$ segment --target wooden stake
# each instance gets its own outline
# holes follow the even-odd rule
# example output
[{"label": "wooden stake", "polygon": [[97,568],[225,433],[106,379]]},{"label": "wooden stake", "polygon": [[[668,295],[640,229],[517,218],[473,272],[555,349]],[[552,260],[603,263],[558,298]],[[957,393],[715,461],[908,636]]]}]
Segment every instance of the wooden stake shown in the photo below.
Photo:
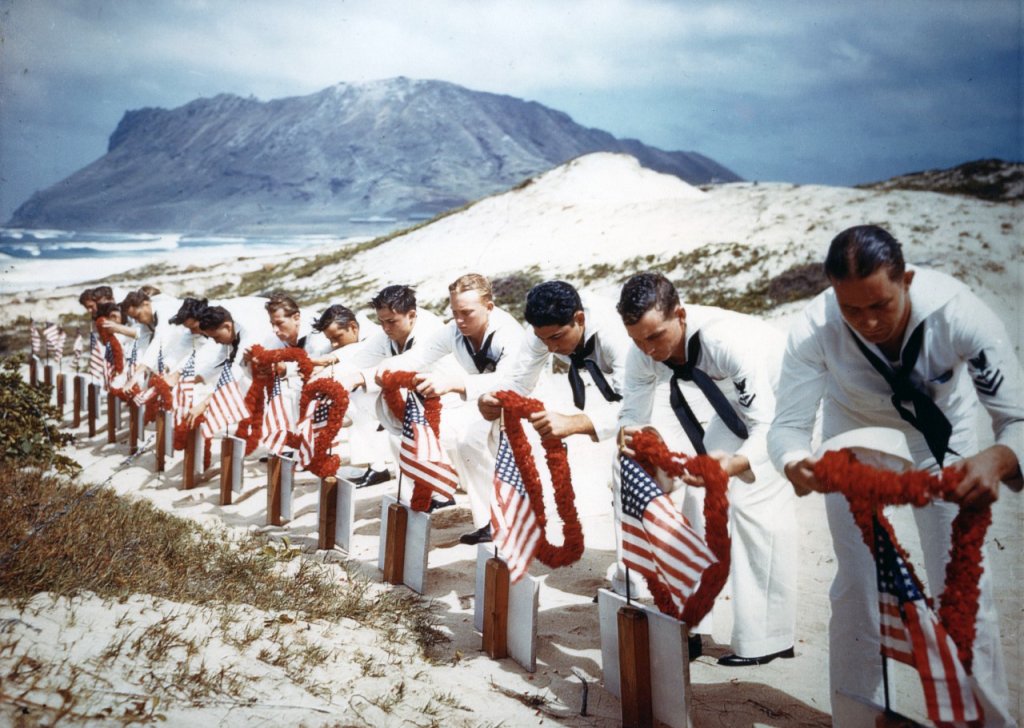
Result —
[{"label": "wooden stake", "polygon": [[184,450],[183,465],[183,475],[182,488],[187,490],[195,487],[198,483],[197,470],[197,458],[203,458],[202,444],[197,446],[197,438],[198,428],[188,431]]},{"label": "wooden stake", "polygon": [[323,550],[333,549],[335,544],[335,535],[337,516],[337,491],[338,483],[336,477],[328,477],[321,480],[319,499],[318,549]]},{"label": "wooden stake", "polygon": [[76,374],[73,381],[72,404],[72,426],[77,429],[81,424],[81,415],[84,405],[83,401],[86,391],[85,377]]},{"label": "wooden stake", "polygon": [[268,460],[268,476],[267,499],[267,525],[281,526],[284,522],[282,515],[282,480],[285,464],[281,457],[272,454]]},{"label": "wooden stake", "polygon": [[88,383],[87,407],[88,427],[89,437],[94,437],[97,433],[97,422],[99,406],[99,387],[94,383]]},{"label": "wooden stake", "polygon": [[233,484],[235,479],[235,468],[242,466],[241,460],[235,458],[235,452],[233,438],[225,437],[221,439],[221,462],[220,485],[220,506],[232,505]]},{"label": "wooden stake", "polygon": [[58,372],[56,378],[56,399],[57,407],[61,417],[63,418],[66,405],[66,387],[65,376],[63,372]]},{"label": "wooden stake", "polygon": [[651,690],[649,635],[647,617],[643,610],[633,607],[621,607],[618,612],[618,635],[622,720],[622,728],[653,728],[653,710]]},{"label": "wooden stake", "polygon": [[500,659],[508,656],[507,638],[508,634],[508,609],[510,581],[507,563],[496,557],[486,561],[484,578],[485,582],[483,624],[483,649],[492,659]]},{"label": "wooden stake", "polygon": [[404,564],[408,513],[405,507],[399,503],[392,503],[388,509],[388,524],[385,548],[384,579],[388,584],[404,584]]},{"label": "wooden stake", "polygon": [[171,420],[172,413],[164,411],[158,411],[155,423],[156,436],[155,455],[155,472],[165,472],[167,450],[168,429],[174,429]]},{"label": "wooden stake", "polygon": [[107,442],[111,444],[116,443],[117,437],[117,431],[120,417],[119,416],[120,400],[112,393],[108,391],[107,400]]},{"label": "wooden stake", "polygon": [[29,357],[29,380],[30,386],[35,387],[39,384],[38,376],[38,371],[36,366],[37,360],[34,355]]},{"label": "wooden stake", "polygon": [[[54,370],[52,365],[46,364],[43,370],[43,382],[46,387],[52,388],[54,383]],[[52,391],[51,394],[52,397]]]},{"label": "wooden stake", "polygon": [[130,454],[135,454],[139,449],[141,437],[141,427],[143,415],[140,406],[133,401],[129,402],[129,438]]}]

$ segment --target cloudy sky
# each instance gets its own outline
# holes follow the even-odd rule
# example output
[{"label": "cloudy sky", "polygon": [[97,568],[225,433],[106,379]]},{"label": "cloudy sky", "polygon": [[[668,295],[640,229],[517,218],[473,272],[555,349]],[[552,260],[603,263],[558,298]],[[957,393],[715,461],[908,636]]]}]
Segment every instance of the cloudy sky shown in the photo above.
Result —
[{"label": "cloudy sky", "polygon": [[175,107],[199,97],[225,92],[267,99],[311,93],[338,82],[359,82],[396,76],[443,79],[474,89],[515,95],[565,111],[580,123],[670,150],[695,150],[712,157],[747,179],[847,185],[987,157],[1022,160],[1022,0],[916,0],[851,2],[628,0],[322,0],[159,0],[0,0],[0,219],[4,219],[36,189],[45,188],[104,154],[108,137],[125,111],[147,106]]}]

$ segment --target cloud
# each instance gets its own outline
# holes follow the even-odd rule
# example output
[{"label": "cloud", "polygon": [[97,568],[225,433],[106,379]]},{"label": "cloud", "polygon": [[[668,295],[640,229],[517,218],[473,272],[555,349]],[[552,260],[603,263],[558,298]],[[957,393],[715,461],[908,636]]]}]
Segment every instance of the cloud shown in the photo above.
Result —
[{"label": "cloud", "polygon": [[[226,92],[265,99],[307,94],[339,82],[359,82],[401,75],[448,80],[476,89],[522,96],[568,112],[579,122],[667,148],[698,150],[751,177],[774,178],[792,174],[793,181],[862,181],[834,172],[867,173],[862,163],[834,145],[866,151],[875,145],[873,176],[880,176],[886,154],[901,164],[909,148],[936,159],[993,154],[1020,158],[1021,8],[1017,0],[827,3],[738,0],[720,2],[637,0],[436,0],[430,3],[373,1],[167,0],[157,3],[127,3],[110,0],[0,0],[4,34],[0,79],[0,151],[16,170],[0,189],[0,214],[5,216],[36,187],[51,183],[104,152],[106,139],[125,110],[145,106],[175,107],[198,97]],[[56,146],[47,141],[56,115],[79,127]],[[11,143],[16,139],[35,149],[30,160]]]}]

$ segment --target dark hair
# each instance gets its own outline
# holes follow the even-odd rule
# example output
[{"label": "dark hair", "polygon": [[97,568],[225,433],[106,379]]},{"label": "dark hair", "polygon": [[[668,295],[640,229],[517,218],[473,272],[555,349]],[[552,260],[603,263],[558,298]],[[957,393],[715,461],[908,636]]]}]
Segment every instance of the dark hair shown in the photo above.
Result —
[{"label": "dark hair", "polygon": [[139,290],[147,295],[151,297],[157,295],[161,293],[160,289],[153,286],[149,284],[145,284],[140,286]]},{"label": "dark hair", "polygon": [[890,280],[898,280],[905,272],[905,264],[900,243],[887,231],[877,225],[861,225],[848,228],[837,235],[831,242],[824,265],[824,270],[827,277],[834,280],[846,280],[850,278],[866,278],[883,266],[887,269]]},{"label": "dark hair", "polygon": [[81,305],[85,306],[87,301],[95,301],[96,297],[93,288],[87,288],[82,291],[79,296],[78,300]]},{"label": "dark hair", "polygon": [[563,326],[571,323],[576,312],[584,309],[579,293],[573,286],[565,281],[556,280],[543,282],[533,287],[527,294],[524,315],[527,322],[533,327],[554,325]]},{"label": "dark hair", "polygon": [[92,297],[96,300],[114,300],[112,288],[109,286],[99,286],[92,289]]},{"label": "dark hair", "polygon": [[623,286],[617,308],[624,324],[628,326],[635,324],[652,308],[656,309],[667,318],[681,303],[674,285],[664,276],[658,273],[647,272],[635,274]]},{"label": "dark hair", "polygon": [[299,308],[296,302],[292,297],[280,292],[274,292],[270,297],[265,306],[267,313],[272,315],[277,310],[282,310],[285,316],[291,316],[299,312]]},{"label": "dark hair", "polygon": [[169,319],[169,323],[177,325],[182,325],[187,319],[193,319],[198,321],[202,311],[208,307],[208,299],[185,298],[176,314]]},{"label": "dark hair", "polygon": [[98,304],[96,311],[96,318],[104,317],[108,317],[113,311],[117,311],[121,316],[123,322],[125,319],[121,308],[115,301],[105,301]]},{"label": "dark hair", "polygon": [[233,321],[231,314],[227,309],[221,306],[208,306],[201,311],[197,318],[200,330],[204,332],[210,330],[215,329],[226,322]]},{"label": "dark hair", "polygon": [[404,314],[417,309],[417,303],[414,288],[406,285],[392,285],[384,288],[369,302],[374,309],[389,308],[396,313]]},{"label": "dark hair", "polygon": [[130,292],[126,295],[121,304],[124,309],[132,308],[136,308],[145,302],[150,300],[150,295],[142,289],[138,289]]},{"label": "dark hair", "polygon": [[312,326],[315,331],[322,332],[332,324],[337,323],[343,328],[347,328],[354,322],[357,328],[359,325],[354,313],[348,307],[338,304],[334,304],[325,309],[317,320]]}]

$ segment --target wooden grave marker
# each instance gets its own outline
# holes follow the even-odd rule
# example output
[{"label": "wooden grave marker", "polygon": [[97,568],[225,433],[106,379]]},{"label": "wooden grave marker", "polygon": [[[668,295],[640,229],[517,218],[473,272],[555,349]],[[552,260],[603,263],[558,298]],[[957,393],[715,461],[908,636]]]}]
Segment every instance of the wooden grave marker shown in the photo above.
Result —
[{"label": "wooden grave marker", "polygon": [[246,444],[245,440],[232,436],[225,436],[221,440],[220,502],[222,506],[231,505],[233,493],[241,493],[243,486],[244,459]]},{"label": "wooden grave marker", "polygon": [[62,420],[66,409],[67,399],[67,378],[63,372],[57,372],[55,385],[56,389],[56,405]]},{"label": "wooden grave marker", "polygon": [[424,594],[430,541],[430,514],[412,511],[409,507],[399,502],[394,496],[387,495],[382,498],[381,509],[381,533],[379,542],[378,567],[384,574],[384,579],[389,583],[402,583],[420,594]]},{"label": "wooden grave marker", "polygon": [[355,487],[348,479],[333,477],[329,481],[325,478],[321,483],[318,506],[318,549],[325,550],[336,546],[348,552],[351,548],[354,514],[354,493]]},{"label": "wooden grave marker", "polygon": [[111,444],[116,443],[117,437],[117,432],[120,427],[121,421],[121,400],[111,392],[108,391],[107,398],[107,442]]},{"label": "wooden grave marker", "polygon": [[653,725],[654,720],[672,728],[687,728],[692,725],[687,625],[650,607],[636,603],[628,604],[626,598],[606,589],[600,589],[598,593],[604,687],[621,700],[623,725]]},{"label": "wooden grave marker", "polygon": [[75,429],[81,425],[81,414],[86,405],[87,393],[87,385],[86,378],[80,374],[76,374],[73,380],[72,389],[72,425]]},{"label": "wooden grave marker", "polygon": [[203,463],[205,442],[200,426],[188,431],[184,449],[182,487],[186,490],[194,488],[200,481],[205,470]]},{"label": "wooden grave marker", "polygon": [[161,473],[165,471],[168,455],[173,453],[173,412],[160,410],[156,414],[155,427],[155,472]]},{"label": "wooden grave marker", "polygon": [[87,411],[88,429],[89,437],[94,437],[97,433],[97,423],[100,407],[100,387],[93,382],[89,382],[87,390]]},{"label": "wooden grave marker", "polygon": [[[494,660],[507,655],[528,672],[536,672],[537,632],[540,580],[526,573],[517,583],[512,584],[508,578],[507,565],[499,558],[495,557],[495,549],[492,543],[477,545],[477,556],[474,613],[474,628],[483,634],[483,648]],[[506,649],[502,655],[502,641]]]},{"label": "wooden grave marker", "polygon": [[292,519],[292,489],[294,478],[295,461],[291,458],[274,455],[270,455],[267,462],[268,470],[266,525],[280,526]]}]

